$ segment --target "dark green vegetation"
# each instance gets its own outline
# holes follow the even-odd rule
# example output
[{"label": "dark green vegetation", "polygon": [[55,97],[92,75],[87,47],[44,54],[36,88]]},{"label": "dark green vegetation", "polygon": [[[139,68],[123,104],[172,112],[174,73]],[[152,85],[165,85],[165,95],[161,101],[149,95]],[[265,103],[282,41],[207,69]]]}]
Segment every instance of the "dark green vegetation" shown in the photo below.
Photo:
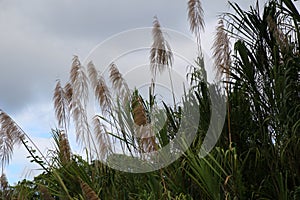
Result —
[{"label": "dark green vegetation", "polygon": [[[77,137],[87,148],[87,159],[72,154],[66,134],[58,130],[53,130],[53,137],[57,148],[52,151],[50,159],[46,159],[29,145],[28,137],[4,112],[0,111],[1,137],[1,164],[8,162],[12,151],[12,145],[20,141],[29,151],[32,161],[40,165],[44,171],[32,181],[23,180],[13,187],[8,186],[4,174],[1,179],[1,199],[179,199],[300,199],[300,29],[300,15],[291,0],[271,0],[259,13],[258,8],[252,8],[248,11],[244,11],[237,4],[231,3],[234,13],[226,13],[221,16],[214,45],[215,65],[224,84],[220,87],[216,85],[206,83],[206,75],[201,54],[189,72],[187,77],[193,87],[189,93],[194,94],[190,100],[198,107],[201,115],[196,138],[185,154],[170,165],[154,172],[136,174],[121,172],[108,167],[92,157],[89,147],[97,146],[100,153],[96,153],[99,158],[110,156],[109,139],[117,136],[121,141],[123,150],[135,154],[157,150],[169,143],[177,134],[185,104],[176,107],[164,105],[163,109],[167,114],[167,121],[156,135],[145,139],[138,139],[135,135],[132,124],[143,126],[149,123],[149,114],[156,103],[154,87],[150,89],[150,100],[144,100],[137,91],[130,92],[115,65],[110,66],[110,80],[124,100],[128,98],[128,93],[133,93],[131,100],[127,104],[121,101],[111,101],[109,90],[104,81],[96,71],[91,62],[88,67],[88,76],[84,75],[78,57],[74,58],[71,73],[70,82],[63,88],[58,81],[54,97],[56,112],[60,127],[67,129],[71,117],[74,121]],[[226,119],[221,136],[215,148],[204,158],[200,158],[198,154],[205,134],[210,123],[211,105],[209,88],[217,92],[216,98],[226,97],[228,101]],[[162,35],[158,21],[155,18],[153,31],[154,41],[151,52],[151,65],[154,76],[158,76],[162,69],[156,68],[155,63],[171,66],[172,54]],[[87,131],[84,115],[84,86],[90,81],[103,114],[95,117],[95,129],[96,137],[83,137]],[[199,32],[203,27],[201,6],[199,1],[189,1],[189,17],[192,31],[200,42]],[[117,108],[123,112],[115,114],[112,108]],[[107,125],[114,128],[105,127],[102,121]],[[156,46],[163,43],[167,46]]]}]

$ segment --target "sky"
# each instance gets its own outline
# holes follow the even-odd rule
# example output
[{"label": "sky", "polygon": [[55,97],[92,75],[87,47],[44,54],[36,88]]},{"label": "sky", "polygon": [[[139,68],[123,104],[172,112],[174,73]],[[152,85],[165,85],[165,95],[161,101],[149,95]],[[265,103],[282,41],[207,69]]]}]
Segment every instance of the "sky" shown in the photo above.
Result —
[{"label": "sky", "polygon": [[[126,1],[116,0],[111,1],[105,0],[91,0],[87,1],[79,0],[28,0],[24,1],[18,0],[0,0],[0,108],[13,118],[33,140],[45,155],[48,149],[54,147],[51,138],[51,129],[57,127],[54,115],[52,100],[53,91],[58,78],[64,82],[68,79],[68,73],[70,69],[73,55],[78,55],[81,60],[85,59],[94,47],[113,35],[131,29],[152,26],[153,17],[157,16],[163,27],[178,31],[192,38],[187,19],[187,1],[161,0],[144,1],[138,0],[130,0]],[[231,11],[226,0],[202,0],[205,19],[205,31],[201,36],[203,49],[210,57],[217,17],[220,13]],[[5,172],[11,185],[24,178],[30,178],[38,173],[39,167],[30,163],[24,148],[21,146],[16,148],[13,157]],[[236,2],[243,8],[247,8],[255,3],[255,0],[237,0]],[[74,136],[70,135],[72,149],[78,149]],[[260,4],[266,2],[262,0]]]}]

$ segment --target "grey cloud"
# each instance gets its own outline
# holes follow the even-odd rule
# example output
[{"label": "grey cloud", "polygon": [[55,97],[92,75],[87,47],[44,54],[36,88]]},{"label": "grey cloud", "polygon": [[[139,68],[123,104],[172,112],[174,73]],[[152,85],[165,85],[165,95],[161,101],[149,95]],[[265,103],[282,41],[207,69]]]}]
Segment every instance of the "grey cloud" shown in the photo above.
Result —
[{"label": "grey cloud", "polygon": [[[190,34],[188,30],[186,1],[179,1],[169,0],[163,1],[159,0],[147,1],[135,0],[123,1],[106,1],[92,0],[88,1],[56,0],[34,0],[20,1],[2,0],[0,3],[0,25],[1,29],[0,36],[0,108],[10,110],[15,113],[26,104],[51,98],[56,78],[66,80],[73,54],[77,54],[83,59],[94,46],[108,37],[121,31],[139,27],[148,27],[152,25],[153,16],[157,14],[162,26]],[[209,22],[214,23],[214,19],[218,12],[227,11],[227,1],[212,0],[210,1],[203,1],[203,7]],[[242,0],[238,0],[244,4],[250,4]],[[208,27],[212,27],[209,23]]]},{"label": "grey cloud", "polygon": [[[66,80],[73,53],[83,57],[90,51],[92,47],[112,34],[131,28],[146,26],[151,26],[153,14],[161,15],[161,21],[170,22],[176,25],[178,16],[178,7],[182,6],[175,3],[155,1],[150,2],[142,1],[72,1],[64,0],[40,1],[36,0],[20,1],[11,1],[5,0],[0,2],[1,7],[0,24],[2,31],[0,35],[0,108],[4,109],[9,112],[18,112],[23,106],[37,102],[42,100],[51,98],[56,79],[59,78]],[[185,14],[185,8],[181,10]]]},{"label": "grey cloud", "polygon": [[157,14],[161,20],[166,22],[171,26],[175,26],[182,20],[186,21],[186,2],[174,3],[174,1],[159,1],[161,0],[147,1],[134,0],[126,1],[98,1],[94,0],[88,1],[78,1],[62,0],[42,1],[30,0],[25,2],[17,2],[22,5],[16,5],[16,3],[11,3],[11,9],[14,8],[22,15],[32,21],[34,29],[38,29],[43,30],[48,33],[52,33],[57,35],[69,37],[90,38],[90,37],[97,38],[102,35],[106,37],[105,33],[112,34],[126,29],[153,25],[152,24],[152,17]]}]

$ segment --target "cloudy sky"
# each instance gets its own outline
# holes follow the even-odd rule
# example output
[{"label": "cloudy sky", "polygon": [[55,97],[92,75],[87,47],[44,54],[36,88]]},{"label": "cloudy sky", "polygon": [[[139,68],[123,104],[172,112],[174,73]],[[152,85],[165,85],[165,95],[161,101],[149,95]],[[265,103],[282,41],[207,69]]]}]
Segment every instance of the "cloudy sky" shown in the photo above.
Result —
[{"label": "cloudy sky", "polygon": [[[123,31],[143,27],[151,27],[155,14],[163,27],[175,30],[192,37],[187,21],[187,14],[186,1],[172,0],[154,0],[150,1],[132,0],[125,1],[91,0],[87,1],[79,0],[28,0],[24,1],[12,0],[0,0],[0,108],[10,115],[32,138],[43,152],[51,146],[50,135],[51,128],[56,128],[53,111],[52,98],[53,90],[57,79],[67,81],[73,55],[78,55],[80,59],[84,59],[95,46],[111,36]],[[230,10],[226,0],[203,0],[203,7],[205,14],[206,31],[202,35],[202,43],[204,50],[209,54],[213,38],[214,28],[216,24],[216,15]],[[38,172],[32,170],[39,167],[29,164],[24,149],[21,147],[16,149],[13,160],[6,169],[7,176],[11,184],[23,178],[29,177]],[[255,0],[237,0],[238,4],[243,8],[247,8],[255,2]],[[76,144],[72,143],[75,149]],[[266,2],[262,0],[260,4]]]}]

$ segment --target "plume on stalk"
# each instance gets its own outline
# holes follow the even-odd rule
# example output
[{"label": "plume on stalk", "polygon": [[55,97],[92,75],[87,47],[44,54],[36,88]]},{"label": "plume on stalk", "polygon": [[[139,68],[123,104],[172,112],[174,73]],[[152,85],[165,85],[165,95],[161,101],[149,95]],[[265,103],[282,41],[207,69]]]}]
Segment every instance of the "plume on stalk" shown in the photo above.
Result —
[{"label": "plume on stalk", "polygon": [[103,77],[101,76],[100,75],[98,82],[98,84],[96,90],[96,96],[101,106],[103,111],[107,111],[110,110],[111,104],[111,97],[110,90],[109,90]]},{"label": "plume on stalk", "polygon": [[49,165],[51,165],[50,164],[40,150],[36,145],[31,139],[22,129],[10,116],[0,109],[0,164],[2,168],[2,173],[6,164],[8,164],[10,160],[13,153],[14,147],[16,145],[22,144],[28,147],[26,144],[28,140],[34,147],[42,157],[45,162]]},{"label": "plume on stalk", "polygon": [[64,88],[64,92],[65,96],[64,96],[67,102],[69,110],[69,115],[70,113],[70,112],[72,109],[72,104],[73,92],[72,85],[69,83],[67,83]]},{"label": "plume on stalk", "polygon": [[76,138],[77,142],[80,142],[81,144],[90,145],[89,136],[90,135],[89,126],[87,121],[86,110],[80,105],[78,105],[72,109],[72,114],[75,126],[76,132]]},{"label": "plume on stalk", "polygon": [[4,166],[9,163],[10,160],[13,153],[14,145],[16,144],[20,144],[25,137],[23,130],[14,122],[12,118],[3,111],[0,108],[0,160],[2,169],[3,171]]},{"label": "plume on stalk", "polygon": [[[215,67],[217,71],[217,77],[221,78],[222,74],[226,74],[226,80],[225,78],[226,85],[227,99],[229,95],[229,81],[230,69],[231,61],[230,57],[231,53],[230,47],[230,43],[228,35],[225,31],[223,21],[221,18],[218,23],[218,25],[216,29],[216,34],[213,46],[213,55],[214,59]],[[228,131],[229,147],[231,150],[232,146],[231,130],[230,113],[230,105],[231,104],[227,103],[227,121]]]},{"label": "plume on stalk", "polygon": [[220,19],[216,28],[216,34],[213,45],[213,53],[215,68],[217,72],[217,76],[220,77],[225,73],[225,74],[229,75],[229,69],[231,62],[230,56],[231,52],[230,47],[230,43],[228,35],[225,31],[224,28],[223,20],[221,19]]},{"label": "plume on stalk", "polygon": [[74,56],[71,69],[70,76],[70,82],[72,86],[74,95],[73,94],[74,102],[81,102],[81,100],[83,100],[83,104],[85,107],[88,97],[88,80],[83,67],[80,62],[78,56]]},{"label": "plume on stalk", "polygon": [[150,54],[150,68],[155,77],[157,71],[161,73],[162,72],[169,66],[172,66],[173,58],[173,54],[171,50],[171,48],[169,44],[165,39],[162,32],[160,24],[157,18],[158,17],[154,17],[152,33],[153,39],[153,43],[151,47]]},{"label": "plume on stalk", "polygon": [[93,63],[91,61],[88,65],[88,73],[90,81],[94,91],[95,96],[101,106],[102,112],[109,111],[111,107],[112,103],[111,100],[111,96],[109,88],[108,88],[104,79],[101,75],[96,69]]},{"label": "plume on stalk", "polygon": [[62,88],[60,80],[58,80],[55,88],[53,97],[55,114],[56,118],[58,121],[58,125],[59,127],[64,129],[66,135],[70,121],[71,112],[73,112],[73,90],[72,86],[69,82],[63,87]]},{"label": "plume on stalk", "polygon": [[97,71],[95,66],[93,62],[91,61],[90,61],[87,66],[89,80],[90,80],[91,85],[94,90],[97,88],[98,82],[98,71]]},{"label": "plume on stalk", "polygon": [[[67,97],[67,93],[65,92],[65,88],[62,87],[60,82],[58,79],[54,92],[53,100],[54,102],[55,115],[58,121],[58,125],[60,128],[64,128],[66,130],[69,123],[70,113],[70,109],[69,107],[72,96],[72,93],[71,95],[68,99]],[[70,86],[71,85],[67,86],[70,87]]]},{"label": "plume on stalk", "polygon": [[189,0],[188,3],[188,18],[190,26],[190,29],[193,34],[195,34],[199,47],[200,50],[200,33],[203,29],[204,31],[204,14],[200,0]]},{"label": "plume on stalk", "polygon": [[[79,60],[77,56],[74,56],[70,73],[70,80],[68,84],[64,88],[65,99],[69,106],[69,112],[73,119],[76,131],[76,140],[80,142],[89,146],[90,144],[90,131],[88,122],[87,117],[86,108],[88,97],[88,80],[84,69]],[[58,105],[55,105],[56,110]]]},{"label": "plume on stalk", "polygon": [[115,89],[118,93],[118,98],[120,98],[124,101],[122,102],[127,102],[129,99],[129,88],[125,80],[115,64],[113,62],[109,67],[110,75],[110,79],[112,83],[113,89]]},{"label": "plume on stalk", "polygon": [[95,135],[99,145],[100,158],[103,159],[108,155],[109,151],[111,151],[110,146],[111,148],[111,143],[110,139],[107,134],[105,128],[105,127],[100,121],[99,117],[95,116],[93,120],[94,128]]},{"label": "plume on stalk", "polygon": [[[172,92],[172,94],[174,106],[176,105],[175,97],[172,78],[171,74],[170,67],[172,67],[173,59],[173,54],[170,46],[167,40],[165,40],[160,24],[157,18],[158,17],[154,17],[152,32],[153,39],[153,43],[151,47],[150,54],[150,69],[153,75],[154,81],[155,83],[155,80],[157,72],[161,73],[167,69],[168,69],[169,76]],[[151,89],[153,93],[150,94],[154,96],[154,85],[151,85]]]}]

